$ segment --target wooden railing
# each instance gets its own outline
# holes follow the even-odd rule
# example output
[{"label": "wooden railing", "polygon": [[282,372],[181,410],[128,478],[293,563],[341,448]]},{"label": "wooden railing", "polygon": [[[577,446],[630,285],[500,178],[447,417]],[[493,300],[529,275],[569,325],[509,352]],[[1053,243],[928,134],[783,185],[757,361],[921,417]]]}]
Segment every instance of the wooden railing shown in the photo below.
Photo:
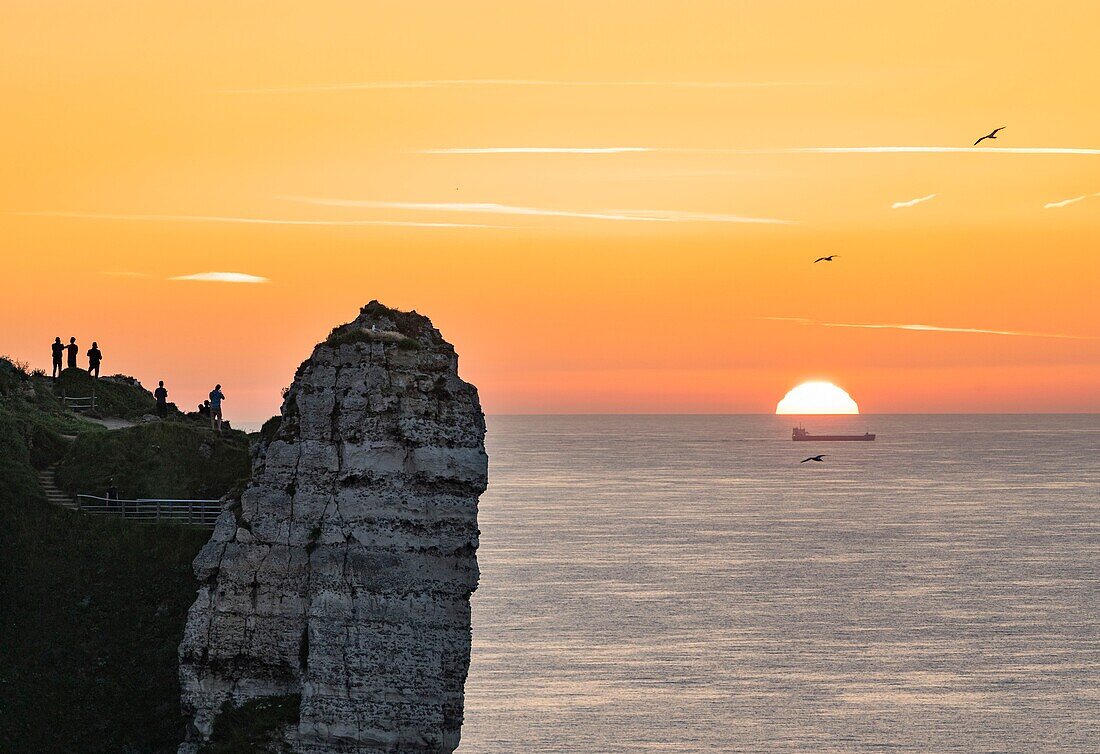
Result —
[{"label": "wooden railing", "polygon": [[165,522],[204,526],[212,529],[221,511],[221,500],[180,499],[143,499],[127,500],[79,494],[77,498],[80,510],[88,513],[114,515],[130,520],[143,523]]},{"label": "wooden railing", "polygon": [[67,407],[73,411],[94,410],[95,406],[95,397],[94,394],[92,396],[80,397],[73,397],[63,396],[62,399]]}]

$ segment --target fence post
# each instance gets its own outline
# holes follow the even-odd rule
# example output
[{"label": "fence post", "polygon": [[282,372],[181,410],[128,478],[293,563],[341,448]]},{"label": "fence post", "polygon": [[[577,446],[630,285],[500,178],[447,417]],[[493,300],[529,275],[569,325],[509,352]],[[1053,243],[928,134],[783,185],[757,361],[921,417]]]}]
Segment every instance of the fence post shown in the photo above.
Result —
[{"label": "fence post", "polygon": [[150,498],[113,500],[90,495],[78,494],[76,498],[78,510],[94,514],[110,514],[143,522],[148,522],[150,513],[154,522],[164,521],[214,527],[221,511],[221,500],[171,499],[156,499]]}]

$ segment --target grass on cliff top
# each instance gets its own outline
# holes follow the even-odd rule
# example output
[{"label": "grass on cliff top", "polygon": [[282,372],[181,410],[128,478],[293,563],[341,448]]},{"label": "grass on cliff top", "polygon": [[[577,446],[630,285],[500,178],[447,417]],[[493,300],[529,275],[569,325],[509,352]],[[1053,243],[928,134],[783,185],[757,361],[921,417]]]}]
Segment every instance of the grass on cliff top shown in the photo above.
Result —
[{"label": "grass on cliff top", "polygon": [[89,434],[102,434],[106,431],[98,425],[78,419],[52,415],[39,410],[30,402],[18,397],[0,397],[0,420],[10,425],[15,434],[21,438],[29,455],[30,461],[35,468],[44,468],[62,457],[69,447],[69,442],[62,436],[85,432]]},{"label": "grass on cliff top", "polygon": [[[155,412],[156,402],[151,392],[140,386],[136,380],[123,376],[104,377],[96,380],[87,371],[80,369],[65,369],[53,387],[56,396],[85,397],[95,394],[95,410],[98,415],[134,420]],[[42,380],[49,381],[48,376]]]},{"label": "grass on cliff top", "polygon": [[417,350],[421,347],[419,341],[397,332],[387,331],[374,331],[356,326],[345,325],[334,329],[326,339],[326,345],[336,347],[358,343],[371,343],[378,342],[386,344],[393,344],[400,348],[408,350]]},{"label": "grass on cliff top", "polygon": [[415,311],[405,311],[385,306],[375,299],[361,308],[361,314],[366,314],[376,318],[387,318],[393,322],[398,332],[410,338],[419,340],[434,330],[429,319]]},{"label": "grass on cliff top", "polygon": [[[183,737],[185,722],[180,711],[177,653],[187,610],[196,595],[191,562],[209,536],[208,530],[179,526],[145,526],[107,517],[92,517],[48,505],[38,484],[34,467],[52,463],[65,448],[46,412],[37,412],[25,404],[13,412],[9,404],[18,400],[10,392],[0,398],[0,582],[0,751],[16,754],[36,752],[174,752]],[[36,458],[29,444],[41,444]]]},{"label": "grass on cliff top", "polygon": [[102,431],[104,427],[71,412],[53,392],[50,378],[37,374],[25,372],[24,367],[0,356],[0,409],[24,422],[44,427],[58,434],[74,435],[86,432]]},{"label": "grass on cliff top", "polygon": [[162,421],[101,433],[79,436],[65,455],[56,472],[58,486],[70,494],[104,495],[112,477],[121,498],[218,499],[249,477],[251,470],[248,436],[241,431],[230,431],[219,436],[205,425],[179,421]]}]

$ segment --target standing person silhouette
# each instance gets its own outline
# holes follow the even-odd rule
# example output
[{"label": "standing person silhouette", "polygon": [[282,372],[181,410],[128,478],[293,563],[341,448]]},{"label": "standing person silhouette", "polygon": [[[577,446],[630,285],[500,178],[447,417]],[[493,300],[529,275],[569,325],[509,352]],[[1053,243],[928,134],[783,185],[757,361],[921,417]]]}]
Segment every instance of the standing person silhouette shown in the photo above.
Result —
[{"label": "standing person silhouette", "polygon": [[79,349],[75,337],[71,337],[69,343],[65,348],[67,352],[67,368],[77,368],[77,358]]},{"label": "standing person silhouette", "polygon": [[221,404],[225,397],[221,390],[221,385],[217,384],[213,390],[209,393],[210,412],[212,427],[220,433],[222,429],[222,411]]},{"label": "standing person silhouette", "polygon": [[51,347],[52,349],[52,361],[53,369],[52,378],[57,379],[63,369],[63,357],[66,347],[62,344],[60,336],[57,336]]},{"label": "standing person silhouette", "polygon": [[167,417],[167,403],[168,391],[165,389],[163,379],[158,383],[158,387],[154,392],[154,396],[156,400],[156,411],[158,416],[163,419]]},{"label": "standing person silhouette", "polygon": [[97,343],[93,341],[92,346],[88,351],[87,354],[89,361],[89,374],[94,374],[95,379],[98,379],[100,370],[100,364],[102,360],[102,353],[98,347]]}]

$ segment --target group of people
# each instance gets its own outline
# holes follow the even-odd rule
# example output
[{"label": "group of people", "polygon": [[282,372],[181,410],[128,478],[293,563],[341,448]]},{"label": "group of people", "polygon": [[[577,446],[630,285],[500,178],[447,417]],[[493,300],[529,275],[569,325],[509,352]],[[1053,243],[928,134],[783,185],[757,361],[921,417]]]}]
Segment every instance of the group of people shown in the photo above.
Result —
[{"label": "group of people", "polygon": [[[221,385],[217,384],[210,393],[208,399],[198,406],[198,413],[202,416],[210,419],[212,428],[220,433],[222,429],[222,409],[221,404],[225,397],[221,389]],[[157,415],[164,419],[167,415],[167,404],[168,392],[164,385],[164,381],[160,380],[154,394],[156,402]]]},{"label": "group of people", "polygon": [[[57,336],[51,347],[52,352],[53,378],[57,379],[64,368],[77,368],[77,358],[79,354],[79,348],[74,337],[70,337],[68,345],[63,344],[60,336]],[[94,340],[91,347],[86,353],[89,363],[88,372],[98,379],[103,355],[97,344]],[[67,357],[67,364],[63,364]]]},{"label": "group of people", "polygon": [[[53,369],[52,378],[57,379],[65,368],[78,368],[77,361],[79,350],[75,337],[71,337],[68,344],[63,344],[60,336],[57,336],[51,347]],[[199,415],[210,418],[212,428],[221,433],[223,421],[221,403],[225,398],[219,383],[209,394],[209,398],[197,407]],[[91,347],[86,353],[89,362],[88,373],[98,380],[103,354],[94,340]],[[153,394],[156,402],[156,414],[162,418],[167,417],[168,411],[167,403],[168,392],[162,379]]]}]

